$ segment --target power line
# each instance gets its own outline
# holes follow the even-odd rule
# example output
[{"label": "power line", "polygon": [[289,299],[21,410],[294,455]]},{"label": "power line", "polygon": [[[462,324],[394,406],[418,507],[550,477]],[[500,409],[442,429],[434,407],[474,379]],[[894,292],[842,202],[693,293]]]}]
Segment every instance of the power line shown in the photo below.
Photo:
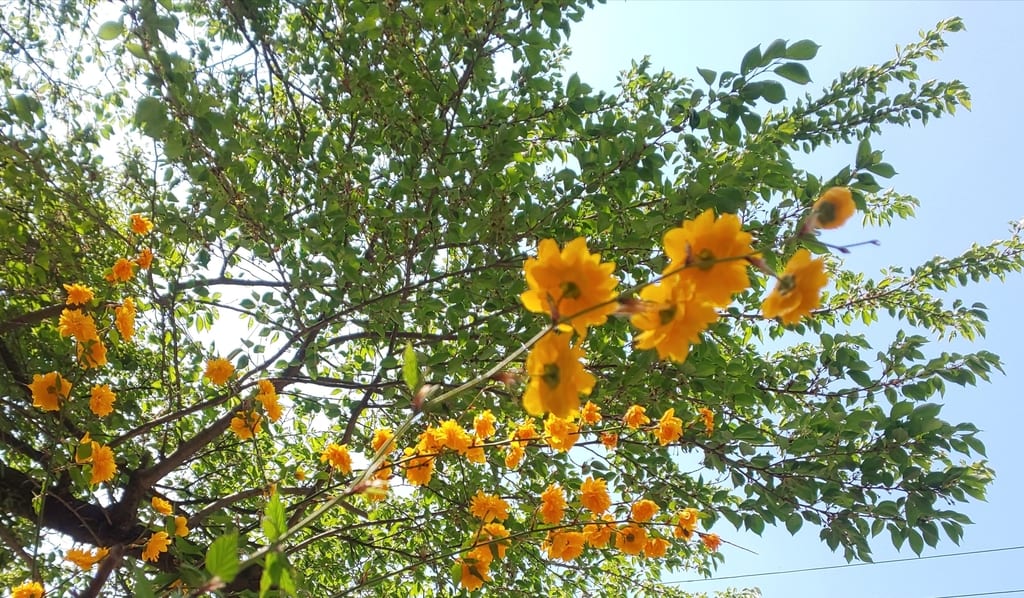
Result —
[{"label": "power line", "polygon": [[936,597],[937,598],[963,598],[987,596],[1011,594],[1016,593],[1024,593],[1024,589],[1017,590],[1010,590],[986,592],[982,593],[962,594],[948,595]]},{"label": "power line", "polygon": [[[1024,544],[1019,546],[996,548],[945,554],[884,560],[880,561],[841,564],[780,571],[771,571],[747,574],[666,582],[676,584],[715,581],[754,577],[760,577],[836,569],[901,562],[916,561],[990,553],[1018,550],[1024,549]],[[983,596],[992,594],[969,594],[955,597],[941,597],[945,598],[958,598],[962,596]],[[1013,590],[999,593],[1021,592],[1021,590]]]}]

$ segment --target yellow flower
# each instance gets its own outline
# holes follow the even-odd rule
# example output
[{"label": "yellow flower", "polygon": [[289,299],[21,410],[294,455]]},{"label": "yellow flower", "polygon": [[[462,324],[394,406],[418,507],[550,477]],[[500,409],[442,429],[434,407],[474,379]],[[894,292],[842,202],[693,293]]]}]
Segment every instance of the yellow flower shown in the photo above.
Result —
[{"label": "yellow flower", "polygon": [[617,446],[618,438],[618,434],[614,432],[608,431],[601,434],[599,439],[603,446],[608,450],[614,450]]},{"label": "yellow flower", "polygon": [[474,430],[477,437],[484,440],[488,439],[496,433],[495,423],[496,419],[490,410],[484,410],[475,416],[474,421]]},{"label": "yellow flower", "polygon": [[258,391],[255,398],[261,403],[270,421],[275,422],[281,417],[282,412],[275,386],[268,380],[262,379],[258,381]]},{"label": "yellow flower", "polygon": [[616,311],[615,300],[617,279],[613,276],[614,263],[600,263],[600,254],[592,254],[588,251],[585,239],[581,237],[570,242],[561,252],[555,240],[545,239],[538,244],[538,257],[527,259],[524,266],[526,280],[529,290],[520,295],[525,308],[532,312],[549,314],[555,321],[569,316],[568,324],[580,335],[585,335],[588,326],[603,324],[609,315]]},{"label": "yellow flower", "polygon": [[131,215],[130,220],[132,231],[137,234],[142,235],[149,233],[153,228],[153,223],[147,218],[137,213]]},{"label": "yellow flower", "polygon": [[545,439],[548,445],[560,452],[567,452],[578,440],[580,435],[578,426],[570,420],[560,418],[552,414],[547,419],[544,424],[545,432]]},{"label": "yellow flower", "polygon": [[716,219],[712,210],[708,209],[695,219],[684,222],[681,227],[669,230],[664,237],[665,251],[671,261],[665,272],[673,271],[686,267],[672,276],[691,281],[694,285],[696,296],[716,306],[724,306],[730,303],[734,294],[750,286],[744,258],[754,255],[751,245],[752,235],[742,231],[739,218],[733,214],[724,214]]},{"label": "yellow flower", "polygon": [[229,360],[222,358],[214,358],[207,361],[204,377],[209,379],[214,385],[224,385],[230,378],[235,370],[234,366]]},{"label": "yellow flower", "polygon": [[795,324],[803,317],[808,316],[820,303],[820,293],[828,279],[824,271],[824,262],[820,259],[811,259],[809,250],[799,249],[788,262],[783,273],[779,277],[775,288],[762,303],[762,312],[766,318],[778,318],[786,325]]},{"label": "yellow flower", "polygon": [[505,464],[508,469],[515,469],[520,465],[525,455],[525,451],[521,446],[515,445],[510,445],[507,450],[505,460]]},{"label": "yellow flower", "polygon": [[517,427],[510,438],[513,441],[512,446],[526,447],[530,441],[537,438],[537,433],[533,419],[529,418]]},{"label": "yellow flower", "polygon": [[56,411],[60,409],[60,401],[68,398],[71,388],[71,383],[65,379],[57,372],[52,372],[43,375],[33,374],[33,381],[29,386],[33,400],[33,405],[45,411]]},{"label": "yellow flower", "polygon": [[93,292],[89,287],[76,283],[71,285],[65,284],[63,286],[68,295],[66,301],[66,305],[83,305],[91,302],[94,298]]},{"label": "yellow flower", "polygon": [[187,536],[190,530],[187,526],[187,518],[183,516],[176,516],[174,520],[175,524],[175,535],[179,537],[183,537]]},{"label": "yellow flower", "polygon": [[618,530],[615,537],[615,547],[623,553],[632,555],[639,554],[644,548],[647,542],[647,532],[643,527],[630,524]]},{"label": "yellow flower", "polygon": [[564,512],[566,507],[566,503],[563,490],[556,482],[549,485],[545,491],[541,494],[541,505],[538,512],[542,521],[547,524],[557,524],[561,522],[564,516]]},{"label": "yellow flower", "polygon": [[95,550],[87,550],[72,548],[67,551],[65,559],[74,564],[81,569],[86,571],[91,569],[97,563],[101,560],[106,557],[109,551],[107,548],[99,548]]},{"label": "yellow flower", "polygon": [[172,505],[167,501],[158,497],[154,496],[151,501],[151,505],[155,511],[163,515],[170,515],[172,511]]},{"label": "yellow flower", "polygon": [[648,424],[651,420],[645,415],[646,408],[638,405],[633,405],[628,408],[623,420],[628,427],[632,429],[637,429],[642,426]]},{"label": "yellow flower", "polygon": [[113,453],[111,449],[96,442],[92,442],[91,463],[92,463],[90,484],[93,485],[100,483],[111,481],[118,470],[115,462]]},{"label": "yellow flower", "polygon": [[405,464],[405,475],[406,479],[410,484],[417,485],[425,485],[430,482],[434,469],[434,457],[430,455],[423,455],[411,448],[406,448],[405,453],[407,460]]},{"label": "yellow flower", "polygon": [[631,510],[631,518],[634,522],[643,523],[651,520],[658,511],[659,509],[658,505],[654,502],[648,499],[641,499],[632,505]]},{"label": "yellow flower", "polygon": [[594,523],[589,524],[584,527],[584,533],[587,543],[596,548],[604,548],[609,542],[615,529],[611,522],[614,521],[614,517],[609,514],[604,514],[601,520],[595,520]]},{"label": "yellow flower", "polygon": [[599,407],[591,401],[588,401],[583,407],[581,411],[580,418],[582,422],[589,425],[593,425],[599,423],[602,419]]},{"label": "yellow flower", "polygon": [[701,538],[704,545],[708,550],[713,551],[717,551],[721,544],[721,539],[717,534],[713,533],[709,533],[707,534],[703,534]]},{"label": "yellow flower", "polygon": [[586,371],[580,361],[584,355],[582,349],[570,346],[568,334],[549,332],[537,342],[528,355],[526,362],[526,367],[530,377],[523,399],[524,408],[532,415],[540,415],[549,412],[566,419],[579,409],[579,396],[590,394],[596,381],[593,375]]},{"label": "yellow flower", "polygon": [[811,215],[810,229],[820,228],[825,229],[834,229],[843,225],[857,210],[850,189],[845,187],[834,187],[825,191],[814,204]]},{"label": "yellow flower", "polygon": [[147,270],[151,267],[154,257],[154,255],[151,249],[147,247],[141,250],[136,259],[135,262],[141,269]]},{"label": "yellow flower", "polygon": [[673,533],[676,538],[680,538],[684,540],[689,540],[696,529],[701,514],[695,508],[686,508],[677,515],[677,519],[676,526]]},{"label": "yellow flower", "polygon": [[386,427],[384,428],[380,428],[375,431],[372,438],[371,443],[372,448],[375,452],[381,450],[382,447],[393,439],[394,435],[391,428]]},{"label": "yellow flower", "polygon": [[119,258],[112,267],[111,273],[105,276],[105,279],[109,282],[113,283],[118,282],[125,282],[131,279],[134,274],[134,263],[125,258]]},{"label": "yellow flower", "polygon": [[495,520],[500,521],[504,521],[508,516],[509,505],[497,495],[489,495],[482,492],[482,490],[478,490],[476,494],[471,500],[470,513],[485,523],[488,523]]},{"label": "yellow flower", "polygon": [[89,406],[91,411],[96,415],[103,418],[113,412],[113,404],[116,399],[116,395],[111,389],[109,385],[94,385],[91,390],[91,393]]},{"label": "yellow flower", "polygon": [[81,311],[77,309],[64,309],[61,314],[58,324],[58,330],[62,337],[73,337],[82,342],[99,339],[95,322],[91,315],[85,314]]},{"label": "yellow flower", "polygon": [[31,581],[12,588],[12,598],[41,598],[44,594],[43,586],[39,582]]},{"label": "yellow flower", "polygon": [[611,505],[611,501],[606,488],[606,481],[602,479],[595,479],[591,476],[582,482],[580,490],[580,501],[582,505],[593,513],[597,515],[603,514]]},{"label": "yellow flower", "polygon": [[153,534],[147,542],[142,554],[142,558],[146,561],[156,562],[159,558],[160,554],[166,552],[171,542],[168,534],[163,531],[158,531]]},{"label": "yellow flower", "polygon": [[454,420],[450,419],[444,421],[436,428],[431,429],[431,433],[434,438],[437,445],[453,450],[464,455],[470,447],[472,440],[468,433]]},{"label": "yellow flower", "polygon": [[302,467],[297,467],[294,472],[294,476],[297,481],[304,481],[307,477],[306,473]]},{"label": "yellow flower", "polygon": [[652,558],[659,558],[665,556],[670,543],[666,540],[662,538],[650,538],[644,546],[643,551],[645,557]]},{"label": "yellow flower", "polygon": [[698,295],[694,282],[675,275],[656,284],[644,287],[640,292],[640,297],[646,307],[642,312],[632,316],[630,322],[642,331],[636,338],[636,346],[640,349],[656,349],[660,359],[668,359],[682,363],[688,356],[691,345],[700,343],[700,334],[719,318],[713,305]]},{"label": "yellow flower", "polygon": [[481,588],[485,581],[490,581],[489,568],[491,562],[493,558],[492,554],[488,546],[479,546],[467,552],[465,558],[458,560],[461,569],[460,584],[471,592]]},{"label": "yellow flower", "polygon": [[674,408],[670,408],[662,416],[654,433],[658,440],[660,445],[664,446],[678,440],[682,434],[682,420],[674,415]]},{"label": "yellow flower", "polygon": [[471,462],[480,464],[486,462],[486,457],[482,443],[479,438],[473,436],[471,439],[471,443],[469,448],[465,453],[466,458]]},{"label": "yellow flower", "polygon": [[133,299],[129,297],[125,299],[121,306],[115,307],[115,325],[122,338],[127,341],[131,340],[135,332],[136,307]]},{"label": "yellow flower", "polygon": [[709,435],[713,433],[714,429],[714,413],[710,409],[706,408],[701,408],[699,411],[700,416],[704,424],[706,432]]},{"label": "yellow flower", "polygon": [[321,462],[328,462],[331,467],[345,474],[351,473],[352,469],[352,463],[351,456],[346,445],[339,445],[335,443],[330,443],[322,453],[320,459]]},{"label": "yellow flower", "polygon": [[239,439],[244,440],[251,439],[262,431],[261,415],[253,411],[238,411],[232,419],[230,423],[230,429]]},{"label": "yellow flower", "polygon": [[107,364],[107,350],[105,345],[99,339],[78,343],[76,348],[78,357],[82,368],[84,369],[101,367]]},{"label": "yellow flower", "polygon": [[492,546],[496,548],[498,558],[504,558],[509,545],[509,541],[502,541],[510,535],[509,531],[500,523],[493,522],[483,525],[481,532],[481,540],[485,541],[489,549]]},{"label": "yellow flower", "polygon": [[548,558],[556,558],[568,562],[574,560],[582,554],[585,542],[585,536],[583,532],[559,530],[550,533],[547,545]]}]

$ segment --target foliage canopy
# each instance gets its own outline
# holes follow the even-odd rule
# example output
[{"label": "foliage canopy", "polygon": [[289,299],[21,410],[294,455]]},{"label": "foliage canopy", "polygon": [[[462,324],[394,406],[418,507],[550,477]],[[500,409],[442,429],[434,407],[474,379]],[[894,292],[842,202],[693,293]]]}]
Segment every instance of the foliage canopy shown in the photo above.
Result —
[{"label": "foliage canopy", "polygon": [[[917,81],[917,62],[936,58],[960,20],[944,20],[885,64],[851,69],[819,92],[788,100],[819,47],[811,41],[775,41],[749,50],[735,71],[683,77],[635,61],[613,94],[600,92],[560,69],[571,24],[580,20],[589,1],[204,2],[140,0],[108,15],[94,2],[20,0],[1,15],[0,110],[0,570],[9,588],[35,578],[53,595],[172,595],[215,591],[239,595],[450,595],[480,576],[496,595],[679,595],[658,583],[664,571],[685,567],[707,572],[722,555],[709,547],[733,525],[759,533],[768,525],[816,526],[825,544],[852,559],[870,559],[869,539],[882,534],[918,553],[944,535],[958,542],[968,520],[955,506],[983,495],[991,477],[976,427],[939,418],[944,384],[972,385],[1000,367],[996,355],[935,353],[930,339],[984,334],[985,307],[953,299],[953,289],[1022,269],[1020,236],[872,278],[842,270],[841,253],[807,226],[813,203],[828,189],[849,188],[866,224],[895,224],[911,216],[918,199],[881,187],[895,172],[873,145],[885,126],[924,123],[970,104],[962,83]],[[578,238],[613,267],[620,286],[607,311],[643,310],[670,261],[659,244],[664,234],[705,213],[738,216],[761,259],[740,274],[746,288],[728,295],[679,362],[637,346],[629,317],[591,313],[575,338],[601,419],[584,411],[580,436],[539,419],[532,442],[524,433],[527,352],[568,315],[525,294],[524,265],[544,238],[562,249]],[[791,325],[763,317],[760,304],[791,257],[804,249],[822,259],[832,284],[811,316]],[[810,173],[793,165],[798,156],[835,144],[848,149],[850,164],[837,173]],[[895,318],[903,328],[886,347],[873,347],[852,326]],[[597,496],[580,492],[590,478],[607,482],[611,525],[590,512]],[[96,296],[66,305],[72,284],[86,285]],[[532,379],[562,374],[542,364]]]}]

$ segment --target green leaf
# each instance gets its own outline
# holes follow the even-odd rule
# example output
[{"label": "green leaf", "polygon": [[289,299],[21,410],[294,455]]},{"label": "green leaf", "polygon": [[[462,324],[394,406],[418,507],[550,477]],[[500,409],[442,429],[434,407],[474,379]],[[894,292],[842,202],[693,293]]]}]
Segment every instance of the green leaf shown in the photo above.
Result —
[{"label": "green leaf", "polygon": [[108,41],[117,38],[122,34],[124,29],[122,24],[117,21],[107,21],[100,26],[97,35],[99,39]]},{"label": "green leaf", "polygon": [[877,163],[866,167],[867,170],[883,178],[891,178],[897,174],[893,166],[887,163]]},{"label": "green leaf", "polygon": [[741,74],[745,75],[747,74],[761,63],[761,58],[760,45],[758,45],[748,51],[744,56],[741,62]]},{"label": "green leaf", "polygon": [[165,129],[167,122],[167,110],[165,104],[159,98],[148,96],[140,99],[137,105],[134,117],[135,124],[141,128],[143,132],[152,137],[160,137]]},{"label": "green leaf", "polygon": [[786,52],[786,41],[781,39],[776,39],[766,48],[762,55],[761,66],[765,66],[772,60],[785,56]]},{"label": "green leaf", "polygon": [[697,68],[698,72],[705,82],[709,85],[713,84],[717,75],[715,71],[709,69]]},{"label": "green leaf", "polygon": [[806,67],[798,63],[789,62],[779,66],[774,69],[775,73],[784,78],[802,85],[809,83],[811,80],[809,73]]},{"label": "green leaf", "polygon": [[787,48],[785,53],[785,57],[792,60],[809,60],[815,57],[820,46],[813,41],[804,39],[794,43]]},{"label": "green leaf", "polygon": [[791,534],[795,534],[802,526],[803,522],[803,518],[799,514],[795,513],[787,517],[785,524],[787,529]]},{"label": "green leaf", "polygon": [[213,575],[228,583],[234,579],[239,569],[238,546],[238,532],[231,532],[216,539],[210,546],[206,555],[206,569]]},{"label": "green leaf", "polygon": [[415,393],[419,384],[419,370],[417,360],[417,356],[411,342],[407,342],[403,354],[403,363],[402,368],[403,380],[411,392]]},{"label": "green leaf", "polygon": [[762,81],[761,94],[764,99],[770,103],[775,104],[782,102],[786,99],[786,93],[784,85],[776,81]]},{"label": "green leaf", "polygon": [[855,163],[856,169],[863,169],[870,165],[871,161],[871,147],[869,138],[865,138],[860,141],[856,154]]},{"label": "green leaf", "polygon": [[265,512],[262,524],[262,527],[265,535],[270,542],[275,542],[286,530],[286,523],[284,509],[280,499],[279,495],[275,490],[272,495]]}]

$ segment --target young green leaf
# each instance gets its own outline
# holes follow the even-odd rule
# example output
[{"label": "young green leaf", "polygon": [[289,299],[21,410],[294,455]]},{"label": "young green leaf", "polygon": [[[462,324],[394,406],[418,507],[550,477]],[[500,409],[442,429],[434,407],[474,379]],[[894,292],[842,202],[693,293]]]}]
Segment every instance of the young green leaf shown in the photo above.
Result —
[{"label": "young green leaf", "polygon": [[787,47],[785,57],[792,60],[809,60],[815,57],[820,46],[811,40],[801,40]]},{"label": "young green leaf", "polygon": [[809,73],[806,67],[798,63],[787,62],[774,69],[775,73],[784,78],[802,85],[811,81]]},{"label": "young green leaf", "polygon": [[226,583],[230,583],[235,578],[239,569],[238,546],[238,532],[231,532],[217,538],[210,546],[206,555],[206,569],[213,575],[219,578]]},{"label": "young green leaf", "polygon": [[412,346],[411,342],[407,342],[403,354],[403,364],[402,369],[403,379],[410,392],[416,393],[419,383],[419,372],[416,353]]}]

